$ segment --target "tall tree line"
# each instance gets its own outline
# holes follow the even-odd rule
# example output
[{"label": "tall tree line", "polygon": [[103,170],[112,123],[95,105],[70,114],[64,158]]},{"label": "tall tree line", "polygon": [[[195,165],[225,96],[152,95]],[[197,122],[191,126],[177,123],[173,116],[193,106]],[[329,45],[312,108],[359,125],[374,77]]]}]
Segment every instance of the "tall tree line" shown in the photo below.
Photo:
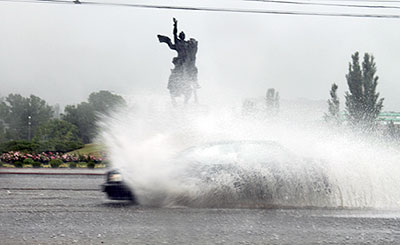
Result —
[{"label": "tall tree line", "polygon": [[[363,61],[361,65],[359,59],[359,52],[355,52],[351,57],[352,60],[349,64],[348,72],[346,75],[347,84],[349,89],[345,94],[345,110],[348,122],[351,127],[365,131],[370,131],[374,129],[376,125],[376,120],[383,107],[383,98],[379,98],[380,95],[377,91],[378,80],[379,78],[376,74],[377,70],[374,56],[367,53],[364,54]],[[330,94],[330,98],[328,101],[328,113],[324,115],[326,120],[340,122],[340,115],[339,100],[337,96],[338,85],[332,83]]]},{"label": "tall tree line", "polygon": [[56,145],[64,143],[73,147],[73,142],[90,143],[96,137],[96,123],[102,114],[109,114],[118,107],[126,105],[125,100],[120,96],[104,90],[98,92],[94,92],[89,95],[88,100],[77,105],[66,105],[64,113],[59,120],[52,106],[48,105],[46,101],[34,95],[28,97],[24,97],[18,94],[10,94],[4,98],[0,98],[0,143],[8,141],[17,140],[33,141],[50,149],[54,149]]}]

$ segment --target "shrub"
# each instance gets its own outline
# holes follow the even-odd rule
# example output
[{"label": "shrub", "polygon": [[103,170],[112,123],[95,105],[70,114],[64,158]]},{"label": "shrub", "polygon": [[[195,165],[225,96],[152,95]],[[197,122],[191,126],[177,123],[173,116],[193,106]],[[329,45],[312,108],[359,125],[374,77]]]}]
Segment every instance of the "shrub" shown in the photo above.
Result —
[{"label": "shrub", "polygon": [[23,140],[12,140],[14,141],[9,141],[1,144],[0,147],[2,151],[2,152],[17,151],[26,152],[30,152],[35,151],[38,146],[38,144],[32,141],[32,142],[27,141]]},{"label": "shrub", "polygon": [[32,164],[33,168],[40,168],[41,167],[41,163],[37,161],[34,161]]},{"label": "shrub", "polygon": [[76,165],[79,166],[81,168],[87,167],[87,163],[85,162],[80,162]]},{"label": "shrub", "polygon": [[3,162],[0,161],[0,167],[4,166],[3,165]]},{"label": "shrub", "polygon": [[76,168],[77,164],[76,162],[69,162],[69,167],[72,168]]},{"label": "shrub", "polygon": [[92,169],[95,168],[95,164],[96,165],[94,161],[89,161],[87,165],[87,169],[88,168]]},{"label": "shrub", "polygon": [[15,163],[14,161],[14,166],[17,168],[22,168],[23,167],[23,163],[20,161],[16,161]]},{"label": "shrub", "polygon": [[49,163],[52,168],[58,168],[60,165],[61,163],[62,165],[63,161],[59,159],[52,159]]},{"label": "shrub", "polygon": [[26,165],[33,165],[34,161],[32,158],[27,158],[23,160],[23,164]]},{"label": "shrub", "polygon": [[87,156],[79,154],[78,158],[80,162],[86,162],[87,160]]}]

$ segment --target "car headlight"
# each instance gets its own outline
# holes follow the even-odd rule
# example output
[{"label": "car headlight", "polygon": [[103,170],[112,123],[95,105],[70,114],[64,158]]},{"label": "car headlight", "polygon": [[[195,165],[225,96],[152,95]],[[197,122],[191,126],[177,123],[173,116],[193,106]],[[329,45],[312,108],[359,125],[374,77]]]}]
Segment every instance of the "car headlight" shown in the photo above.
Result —
[{"label": "car headlight", "polygon": [[123,179],[122,175],[119,173],[113,173],[109,175],[109,179],[107,179],[111,182],[121,182]]}]

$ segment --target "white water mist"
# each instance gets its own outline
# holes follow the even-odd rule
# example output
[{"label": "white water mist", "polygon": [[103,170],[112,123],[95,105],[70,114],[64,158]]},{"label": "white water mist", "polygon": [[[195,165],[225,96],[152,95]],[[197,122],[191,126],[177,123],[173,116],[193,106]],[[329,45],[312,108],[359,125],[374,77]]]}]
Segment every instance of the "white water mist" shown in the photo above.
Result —
[{"label": "white water mist", "polygon": [[[356,208],[400,208],[400,155],[398,150],[383,143],[349,133],[344,130],[330,129],[315,120],[300,122],[294,119],[277,118],[270,120],[243,116],[239,107],[231,106],[191,106],[172,108],[167,100],[154,97],[139,98],[132,106],[102,120],[102,140],[106,145],[109,158],[113,166],[121,170],[126,180],[133,189],[140,203],[144,205],[157,206],[167,206],[184,205],[198,207],[322,207],[339,208],[343,207]],[[181,152],[191,147],[199,147],[191,151],[186,156]],[[225,151],[226,147],[233,150]]]}]

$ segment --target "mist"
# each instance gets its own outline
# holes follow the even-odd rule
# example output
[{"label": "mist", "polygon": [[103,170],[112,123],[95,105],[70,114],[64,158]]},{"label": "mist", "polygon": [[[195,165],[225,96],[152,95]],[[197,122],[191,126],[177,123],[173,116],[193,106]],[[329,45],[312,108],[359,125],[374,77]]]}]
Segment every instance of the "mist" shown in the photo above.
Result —
[{"label": "mist", "polygon": [[[199,82],[202,88],[199,92],[200,101],[209,104],[232,98],[239,100],[249,97],[263,96],[268,88],[274,88],[279,91],[283,99],[294,100],[301,98],[318,101],[328,99],[330,85],[334,82],[339,85],[338,95],[342,96],[347,89],[345,77],[351,56],[355,51],[373,53],[377,64],[379,80],[378,90],[385,99],[384,110],[399,110],[398,105],[400,101],[398,97],[400,73],[396,67],[400,58],[400,34],[395,31],[397,20],[383,19],[325,17],[199,12],[194,12],[101,6],[0,2],[0,28],[2,32],[0,43],[0,81],[2,85],[1,97],[9,93],[34,94],[53,104],[58,103],[62,106],[82,102],[92,91],[107,90],[123,95],[150,93],[164,95],[168,93],[166,86],[175,53],[157,41],[156,34],[172,35],[172,17],[179,19],[179,29],[185,31],[187,38],[193,37],[199,41],[197,64],[199,71]],[[222,2],[214,5],[251,8],[267,8],[271,5]],[[291,9],[295,10],[333,12],[341,9],[304,8]],[[272,5],[273,9],[286,9],[289,7]],[[205,1],[203,5],[213,5]]]},{"label": "mist", "polygon": [[[202,207],[245,207],[249,208],[288,207],[369,208],[399,208],[400,196],[397,178],[400,172],[398,148],[374,137],[359,134],[345,128],[334,128],[318,120],[311,114],[299,113],[299,106],[291,109],[286,108],[286,113],[274,118],[263,117],[263,111],[257,116],[247,116],[242,113],[240,104],[189,105],[176,108],[171,106],[167,97],[147,95],[133,102],[131,107],[103,119],[100,141],[106,145],[108,156],[114,167],[120,170],[140,203],[146,206],[172,207],[177,206]],[[304,106],[303,110],[307,110],[308,106]]]}]

